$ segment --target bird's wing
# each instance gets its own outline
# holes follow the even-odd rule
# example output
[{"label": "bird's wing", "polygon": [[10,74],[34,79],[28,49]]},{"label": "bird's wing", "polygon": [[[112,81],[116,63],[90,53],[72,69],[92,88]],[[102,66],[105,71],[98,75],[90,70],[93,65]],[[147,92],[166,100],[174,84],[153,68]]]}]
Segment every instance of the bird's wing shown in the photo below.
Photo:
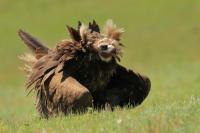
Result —
[{"label": "bird's wing", "polygon": [[128,104],[129,102],[134,106],[141,104],[143,101],[147,96],[150,90],[151,85],[150,82],[149,78],[146,77],[127,69],[124,67],[120,65],[118,65],[116,71],[116,72],[111,79],[106,89],[97,96],[99,103],[96,104],[98,104],[111,103],[109,104],[114,106],[117,105],[123,106]]},{"label": "bird's wing", "polygon": [[[37,110],[41,113],[41,116],[48,118],[48,116],[52,114],[53,113],[57,113],[61,111],[65,114],[70,113],[67,111],[71,111],[78,112],[85,111],[87,108],[92,106],[92,96],[87,88],[81,84],[74,78],[66,74],[64,74],[64,70],[60,72],[55,72],[54,76],[52,76],[51,80],[49,80],[47,84],[45,82],[41,87],[41,89],[37,90],[36,106]],[[65,77],[63,80],[63,75],[65,75]]]},{"label": "bird's wing", "polygon": [[[36,90],[38,88],[40,88],[42,79],[44,81],[44,76],[45,78],[46,80],[53,75],[55,71],[61,71],[63,68],[65,63],[74,58],[75,48],[74,49],[75,45],[72,42],[68,41],[64,42],[61,43],[63,44],[59,44],[54,50],[49,51],[49,53],[38,60],[34,65],[32,69],[32,73],[30,75],[28,79],[27,86],[27,88],[31,87],[34,83],[36,83],[35,86]],[[45,76],[49,75],[47,76],[49,77],[45,77]]]}]

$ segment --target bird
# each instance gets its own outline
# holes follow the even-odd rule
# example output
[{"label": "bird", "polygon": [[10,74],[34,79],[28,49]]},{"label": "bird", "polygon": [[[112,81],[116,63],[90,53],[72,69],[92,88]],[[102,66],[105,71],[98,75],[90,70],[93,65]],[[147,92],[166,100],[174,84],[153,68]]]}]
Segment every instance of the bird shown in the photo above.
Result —
[{"label": "bird", "polygon": [[39,40],[23,30],[19,29],[18,34],[21,39],[32,52],[28,54],[23,54],[19,57],[24,63],[24,67],[23,67],[27,77],[26,86],[28,93],[34,91],[36,96],[36,108],[41,118],[47,118],[60,115],[67,115],[71,113],[79,113],[86,112],[88,108],[103,109],[108,105],[113,109],[116,107],[124,107],[128,105],[135,107],[141,104],[146,98],[150,92],[151,84],[149,77],[140,74],[119,64],[123,54],[122,50],[124,46],[121,42],[122,35],[125,31],[121,28],[118,28],[113,22],[112,20],[108,20],[105,25],[102,33],[98,24],[94,20],[87,25],[79,21],[76,29],[70,26],[66,27],[68,31],[70,38],[59,41],[54,48],[50,48]]}]

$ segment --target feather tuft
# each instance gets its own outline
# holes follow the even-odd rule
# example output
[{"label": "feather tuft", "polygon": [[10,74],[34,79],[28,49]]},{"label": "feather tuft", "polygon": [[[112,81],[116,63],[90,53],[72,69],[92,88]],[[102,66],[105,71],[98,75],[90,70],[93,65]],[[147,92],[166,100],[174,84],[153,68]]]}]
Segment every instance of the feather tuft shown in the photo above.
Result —
[{"label": "feather tuft", "polygon": [[26,53],[17,57],[19,58],[19,59],[24,62],[24,66],[20,68],[21,70],[25,71],[25,72],[27,75],[28,78],[29,76],[32,72],[32,68],[33,64],[35,64],[37,61],[37,59],[35,58],[36,57],[31,54]]},{"label": "feather tuft", "polygon": [[107,21],[105,27],[105,35],[109,38],[111,38],[119,41],[121,38],[123,32],[124,34],[124,32],[123,28],[117,28],[116,23],[115,25],[111,19],[110,19],[108,20]]},{"label": "feather tuft", "polygon": [[90,34],[91,30],[85,25],[83,23],[80,27],[80,35],[83,42],[85,42],[88,34]]}]

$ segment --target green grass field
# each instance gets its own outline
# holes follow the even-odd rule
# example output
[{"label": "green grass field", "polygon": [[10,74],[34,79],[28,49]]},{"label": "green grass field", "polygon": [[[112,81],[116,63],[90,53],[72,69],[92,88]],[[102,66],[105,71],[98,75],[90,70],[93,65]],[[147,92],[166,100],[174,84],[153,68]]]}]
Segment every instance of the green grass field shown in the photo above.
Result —
[{"label": "green grass field", "polygon": [[[0,133],[14,132],[23,133],[31,132],[54,133],[64,132],[71,133],[94,133],[98,132],[107,133],[200,133],[200,43],[200,0],[125,0],[121,1],[117,0],[65,0],[35,0],[31,1],[23,0],[0,0],[0,98]],[[121,64],[134,70],[149,76],[152,83],[152,88],[150,94],[143,104],[133,109],[118,109],[114,112],[106,111],[99,112],[91,111],[83,115],[72,115],[44,120],[39,118],[34,106],[34,94],[27,96],[24,88],[25,78],[23,73],[18,69],[21,63],[16,57],[24,52],[28,52],[27,48],[23,44],[17,35],[17,30],[21,28],[33,34],[51,46],[60,40],[68,37],[66,30],[66,24],[76,26],[78,19],[86,23],[94,19],[102,26],[108,18],[112,18],[119,26],[123,27],[126,31],[122,40],[125,46],[124,53]]]}]

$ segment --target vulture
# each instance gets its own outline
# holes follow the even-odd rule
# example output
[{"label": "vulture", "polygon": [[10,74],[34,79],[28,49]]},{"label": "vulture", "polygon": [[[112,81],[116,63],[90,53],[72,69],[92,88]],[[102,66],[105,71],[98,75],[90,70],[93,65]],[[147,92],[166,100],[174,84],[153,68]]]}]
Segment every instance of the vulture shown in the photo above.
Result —
[{"label": "vulture", "polygon": [[27,77],[26,88],[30,94],[30,92],[34,91],[36,96],[36,109],[42,118],[47,118],[61,114],[66,115],[70,113],[80,113],[85,112],[88,108],[103,109],[108,105],[113,109],[116,107],[123,107],[128,105],[134,107],[142,103],[149,93],[151,85],[149,78],[124,67],[119,64],[122,54],[123,44],[120,42],[123,31],[123,29],[117,27],[112,20],[108,20],[104,28],[104,32],[101,32],[98,24],[94,20],[88,24],[90,25],[85,25],[79,21],[77,28],[66,26],[70,36],[70,39],[66,39],[61,41],[56,44],[55,48],[50,48],[40,41],[28,33],[20,29],[18,34],[22,40],[32,52],[31,54],[24,54],[20,56],[20,59],[24,61],[24,67]]}]

